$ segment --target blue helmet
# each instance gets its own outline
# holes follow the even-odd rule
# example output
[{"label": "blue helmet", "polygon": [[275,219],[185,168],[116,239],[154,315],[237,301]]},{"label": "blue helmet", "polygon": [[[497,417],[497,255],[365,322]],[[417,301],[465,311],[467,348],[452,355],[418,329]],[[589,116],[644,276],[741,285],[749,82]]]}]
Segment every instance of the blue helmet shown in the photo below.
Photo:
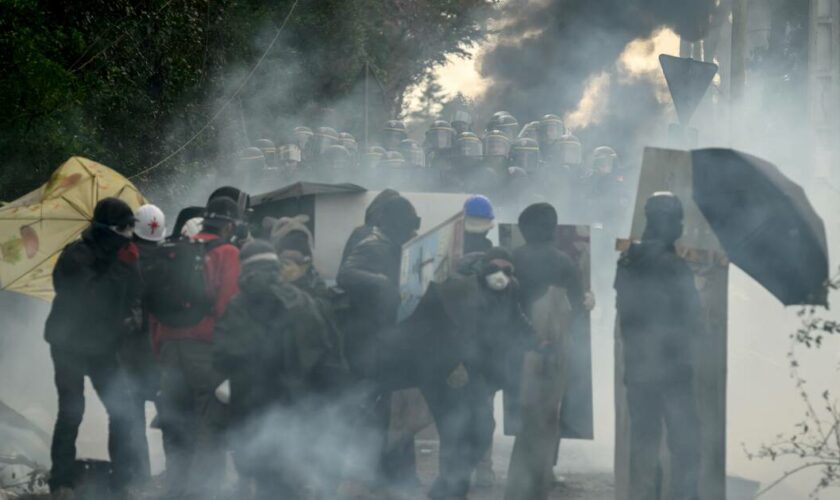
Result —
[{"label": "blue helmet", "polygon": [[480,195],[472,195],[464,202],[464,208],[465,216],[491,220],[495,218],[492,203],[486,196]]}]

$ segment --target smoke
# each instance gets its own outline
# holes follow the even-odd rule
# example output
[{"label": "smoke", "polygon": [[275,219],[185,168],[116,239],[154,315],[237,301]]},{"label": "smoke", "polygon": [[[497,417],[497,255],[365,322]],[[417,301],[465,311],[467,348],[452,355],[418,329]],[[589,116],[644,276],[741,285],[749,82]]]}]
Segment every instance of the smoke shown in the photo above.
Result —
[{"label": "smoke", "polygon": [[654,34],[672,32],[690,40],[701,38],[709,28],[709,19],[715,7],[715,0],[693,0],[677,2],[665,0],[607,0],[603,1],[575,0],[551,0],[531,1],[513,0],[505,5],[497,45],[485,53],[480,61],[480,74],[491,82],[482,99],[482,107],[487,110],[506,109],[519,118],[520,122],[534,120],[547,113],[564,114],[586,144],[588,139],[611,145],[621,153],[634,153],[661,127],[660,119],[667,108],[660,88],[631,64],[627,64],[626,50],[636,54],[642,49],[653,49],[651,42],[628,46],[631,42],[651,39]]}]

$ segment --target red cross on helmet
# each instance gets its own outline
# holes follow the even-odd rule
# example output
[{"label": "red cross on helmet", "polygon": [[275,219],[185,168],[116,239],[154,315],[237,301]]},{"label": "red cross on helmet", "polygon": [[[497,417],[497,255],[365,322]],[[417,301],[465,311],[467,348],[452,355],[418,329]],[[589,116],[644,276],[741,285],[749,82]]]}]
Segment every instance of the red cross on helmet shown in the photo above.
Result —
[{"label": "red cross on helmet", "polygon": [[140,207],[135,214],[135,219],[134,234],[141,239],[154,242],[161,242],[165,237],[166,228],[164,213],[156,206],[151,204],[147,204]]}]

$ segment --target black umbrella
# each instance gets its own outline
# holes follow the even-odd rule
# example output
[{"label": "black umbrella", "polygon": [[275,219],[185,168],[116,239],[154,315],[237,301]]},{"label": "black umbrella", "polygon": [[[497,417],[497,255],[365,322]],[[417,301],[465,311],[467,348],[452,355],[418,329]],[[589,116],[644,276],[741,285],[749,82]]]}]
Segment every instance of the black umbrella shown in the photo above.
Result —
[{"label": "black umbrella", "polygon": [[695,201],[717,236],[731,261],[759,282],[786,305],[827,305],[828,256],[824,224],[811,205],[802,188],[782,174],[774,165],[755,157],[728,149],[705,149],[692,151],[693,195]]}]

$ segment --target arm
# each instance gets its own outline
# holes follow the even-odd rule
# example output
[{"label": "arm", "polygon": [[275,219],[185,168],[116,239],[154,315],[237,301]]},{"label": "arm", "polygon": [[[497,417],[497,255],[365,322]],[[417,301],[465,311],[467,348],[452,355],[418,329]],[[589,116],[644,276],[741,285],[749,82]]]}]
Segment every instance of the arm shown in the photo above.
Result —
[{"label": "arm", "polygon": [[213,262],[213,270],[214,276],[211,281],[215,286],[216,293],[214,307],[214,316],[219,319],[224,315],[226,308],[233,298],[239,291],[238,282],[240,271],[239,252],[233,245],[225,244],[214,249],[212,254]]},{"label": "arm", "polygon": [[385,269],[388,259],[388,245],[382,242],[374,240],[360,243],[351,251],[346,260],[341,266],[337,278],[337,283],[340,287],[349,292],[362,294],[374,292],[390,285],[390,280]]}]

